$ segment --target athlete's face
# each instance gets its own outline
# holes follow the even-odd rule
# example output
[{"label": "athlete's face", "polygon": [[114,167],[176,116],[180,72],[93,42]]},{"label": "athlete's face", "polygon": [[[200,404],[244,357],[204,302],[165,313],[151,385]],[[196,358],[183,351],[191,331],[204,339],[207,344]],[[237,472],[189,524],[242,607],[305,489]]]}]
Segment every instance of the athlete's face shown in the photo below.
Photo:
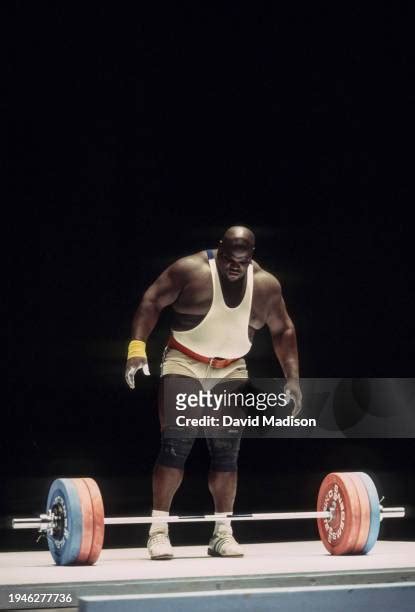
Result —
[{"label": "athlete's face", "polygon": [[217,265],[220,271],[229,281],[234,282],[243,278],[252,259],[252,255],[251,252],[238,250],[236,251],[226,251],[222,249],[219,249],[217,255]]}]

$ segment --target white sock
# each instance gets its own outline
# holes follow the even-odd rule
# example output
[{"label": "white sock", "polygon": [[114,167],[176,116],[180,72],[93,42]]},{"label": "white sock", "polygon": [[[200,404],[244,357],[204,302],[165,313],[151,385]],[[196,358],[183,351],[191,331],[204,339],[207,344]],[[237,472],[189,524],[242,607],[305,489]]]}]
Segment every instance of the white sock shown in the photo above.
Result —
[{"label": "white sock", "polygon": [[[168,523],[160,523],[154,522],[156,523],[152,523],[150,528],[149,535],[151,535],[155,533],[163,533],[168,534]],[[160,516],[169,516],[169,511],[153,510],[151,515],[155,517]]]},{"label": "white sock", "polygon": [[[220,531],[232,534],[233,532],[231,525],[231,519],[224,518],[221,520],[219,520],[215,522],[214,533],[213,535],[215,535]],[[230,514],[230,511],[229,513],[225,512],[226,513],[215,512],[215,516],[220,517],[224,517],[227,515],[225,514]]]}]

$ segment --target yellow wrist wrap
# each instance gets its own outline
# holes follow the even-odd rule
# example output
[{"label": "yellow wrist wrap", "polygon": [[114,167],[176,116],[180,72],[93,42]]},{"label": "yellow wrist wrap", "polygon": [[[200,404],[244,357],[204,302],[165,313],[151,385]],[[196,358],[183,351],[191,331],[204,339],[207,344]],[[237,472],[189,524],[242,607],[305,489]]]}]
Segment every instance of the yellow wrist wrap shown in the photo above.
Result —
[{"label": "yellow wrist wrap", "polygon": [[142,357],[147,358],[145,349],[147,344],[143,341],[137,340],[133,340],[129,342],[128,350],[128,354],[127,359],[129,359],[135,357]]}]

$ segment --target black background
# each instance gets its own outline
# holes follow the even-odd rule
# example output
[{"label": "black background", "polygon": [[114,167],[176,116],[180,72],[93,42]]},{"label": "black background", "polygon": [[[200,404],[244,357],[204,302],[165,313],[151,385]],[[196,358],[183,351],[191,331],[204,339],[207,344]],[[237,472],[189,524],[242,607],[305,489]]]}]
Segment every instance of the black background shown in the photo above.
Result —
[{"label": "black background", "polygon": [[[411,204],[413,168],[411,114],[413,108],[412,11],[394,2],[387,7],[269,6],[228,3],[221,7],[151,3],[151,8],[134,3],[48,3],[16,2],[14,48],[9,73],[13,74],[10,151],[11,191],[3,228],[10,245],[4,259],[11,273],[3,283],[11,307],[6,319],[9,350],[5,365],[8,375],[2,415],[1,518],[4,528],[10,516],[42,512],[49,484],[55,476],[93,475],[103,489],[108,514],[142,514],[151,511],[151,470],[158,451],[158,427],[155,406],[159,361],[168,332],[169,314],[164,313],[147,346],[153,377],[138,380],[134,393],[125,386],[123,372],[132,316],[145,287],[174,259],[204,248],[214,247],[228,225],[247,224],[257,234],[257,261],[280,278],[287,306],[297,328],[302,377],[413,377],[413,298],[410,255],[413,238],[407,206]],[[241,451],[237,512],[313,508],[322,475],[335,470],[366,470],[374,477],[388,505],[414,504],[414,440],[345,440],[246,440]],[[204,513],[213,510],[206,483],[209,458],[202,440],[198,440],[188,464],[186,479],[173,504],[176,513]],[[275,524],[238,524],[235,529],[241,541],[315,538],[314,523]],[[259,333],[248,362],[254,375],[280,376],[266,329]],[[106,541],[109,546],[143,546],[145,527],[108,529]],[[172,526],[175,544],[207,542],[211,525]],[[34,533],[16,532],[0,529],[2,550],[33,547]],[[382,538],[414,538],[414,519],[383,524]]]}]

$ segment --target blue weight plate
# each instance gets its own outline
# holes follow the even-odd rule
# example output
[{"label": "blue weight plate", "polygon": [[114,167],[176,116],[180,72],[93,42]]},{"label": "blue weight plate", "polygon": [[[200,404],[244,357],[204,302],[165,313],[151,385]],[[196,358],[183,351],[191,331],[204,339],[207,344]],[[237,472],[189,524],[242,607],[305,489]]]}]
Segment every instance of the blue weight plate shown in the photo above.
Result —
[{"label": "blue weight plate", "polygon": [[369,499],[371,511],[369,532],[367,541],[360,554],[367,554],[374,546],[378,538],[380,526],[380,503],[376,487],[372,479],[365,473],[361,472],[357,472],[367,491]]},{"label": "blue weight plate", "polygon": [[82,536],[82,514],[81,505],[77,489],[71,479],[57,479],[52,484],[49,491],[47,502],[46,512],[51,510],[59,515],[59,519],[52,535],[48,534],[47,537],[49,549],[56,564],[59,565],[68,565],[76,562],[78,558],[81,548]]}]

